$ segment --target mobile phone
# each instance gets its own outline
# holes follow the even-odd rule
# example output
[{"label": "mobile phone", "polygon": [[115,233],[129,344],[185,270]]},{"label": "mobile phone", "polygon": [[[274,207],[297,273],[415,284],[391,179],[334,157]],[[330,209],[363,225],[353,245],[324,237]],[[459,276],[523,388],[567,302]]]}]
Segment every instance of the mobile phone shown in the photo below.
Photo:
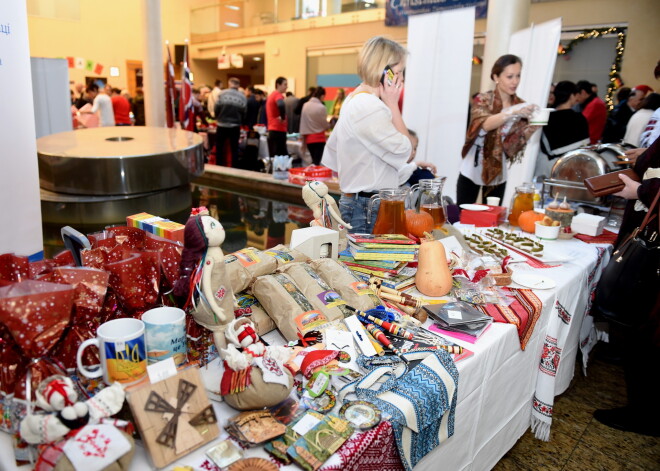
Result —
[{"label": "mobile phone", "polygon": [[394,81],[395,77],[395,75],[392,69],[389,65],[386,65],[386,66],[383,71],[383,73],[381,77],[381,83],[384,84],[384,80],[387,80],[388,85],[392,85]]}]

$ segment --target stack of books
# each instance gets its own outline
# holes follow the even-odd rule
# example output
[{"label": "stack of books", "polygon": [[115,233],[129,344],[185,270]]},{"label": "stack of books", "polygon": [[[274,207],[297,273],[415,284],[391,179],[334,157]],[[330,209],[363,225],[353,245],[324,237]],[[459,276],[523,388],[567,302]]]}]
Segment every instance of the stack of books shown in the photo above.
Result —
[{"label": "stack of books", "polygon": [[348,234],[349,248],[343,252],[339,254],[339,259],[345,264],[360,278],[368,282],[371,277],[376,277],[382,281],[384,286],[396,290],[403,290],[413,285],[416,268],[407,267],[408,262],[415,260],[419,245],[413,240],[403,235],[396,234],[388,235],[354,234]]}]

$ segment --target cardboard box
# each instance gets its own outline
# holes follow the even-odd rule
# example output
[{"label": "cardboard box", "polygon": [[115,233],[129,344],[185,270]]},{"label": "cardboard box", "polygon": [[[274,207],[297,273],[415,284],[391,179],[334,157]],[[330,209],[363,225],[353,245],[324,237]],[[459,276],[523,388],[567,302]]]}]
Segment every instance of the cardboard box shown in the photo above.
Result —
[{"label": "cardboard box", "polygon": [[460,223],[465,224],[472,224],[478,227],[497,227],[505,221],[506,213],[506,207],[498,206],[489,206],[490,209],[486,211],[479,211],[461,210],[460,217]]},{"label": "cardboard box", "polygon": [[185,226],[175,222],[143,212],[126,217],[127,226],[139,228],[145,231],[183,244],[184,240],[184,232]]}]

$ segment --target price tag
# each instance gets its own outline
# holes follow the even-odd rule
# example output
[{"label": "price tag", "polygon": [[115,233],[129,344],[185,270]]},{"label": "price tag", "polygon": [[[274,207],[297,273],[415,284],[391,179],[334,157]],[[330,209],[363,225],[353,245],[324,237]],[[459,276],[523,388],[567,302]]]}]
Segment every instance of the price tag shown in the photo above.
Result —
[{"label": "price tag", "polygon": [[177,374],[177,370],[174,361],[173,356],[162,361],[147,366],[147,370],[151,385]]},{"label": "price tag", "polygon": [[295,432],[302,436],[306,434],[310,430],[320,422],[321,420],[315,417],[310,414],[307,414],[299,420],[292,428]]},{"label": "price tag", "polygon": [[319,396],[327,389],[330,379],[328,374],[324,371],[320,371],[312,377],[312,378],[308,383],[306,388],[310,395],[315,398]]}]

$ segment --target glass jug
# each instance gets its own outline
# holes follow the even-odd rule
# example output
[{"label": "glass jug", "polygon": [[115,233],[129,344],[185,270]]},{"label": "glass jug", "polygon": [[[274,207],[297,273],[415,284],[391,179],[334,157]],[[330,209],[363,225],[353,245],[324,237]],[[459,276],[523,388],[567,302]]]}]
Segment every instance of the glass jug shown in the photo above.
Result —
[{"label": "glass jug", "polygon": [[374,227],[372,231],[373,234],[408,234],[405,217],[405,202],[408,190],[399,188],[391,188],[379,190],[378,195],[373,195],[369,202],[367,216],[367,222],[370,223],[372,219],[373,207],[376,201],[380,200],[380,206]]},{"label": "glass jug", "polygon": [[[420,179],[418,183],[411,186],[409,195],[413,203],[409,207],[429,213],[433,217],[434,223],[434,229],[440,229],[446,221],[446,205],[443,199],[442,190],[447,177],[438,177],[433,179]],[[414,198],[415,193],[419,193],[417,199]]]},{"label": "glass jug", "polygon": [[513,226],[518,226],[518,219],[521,213],[525,211],[532,210],[534,209],[534,194],[535,190],[533,185],[530,183],[525,183],[521,186],[516,187],[516,191],[512,198],[511,205],[510,204],[509,223]]}]

